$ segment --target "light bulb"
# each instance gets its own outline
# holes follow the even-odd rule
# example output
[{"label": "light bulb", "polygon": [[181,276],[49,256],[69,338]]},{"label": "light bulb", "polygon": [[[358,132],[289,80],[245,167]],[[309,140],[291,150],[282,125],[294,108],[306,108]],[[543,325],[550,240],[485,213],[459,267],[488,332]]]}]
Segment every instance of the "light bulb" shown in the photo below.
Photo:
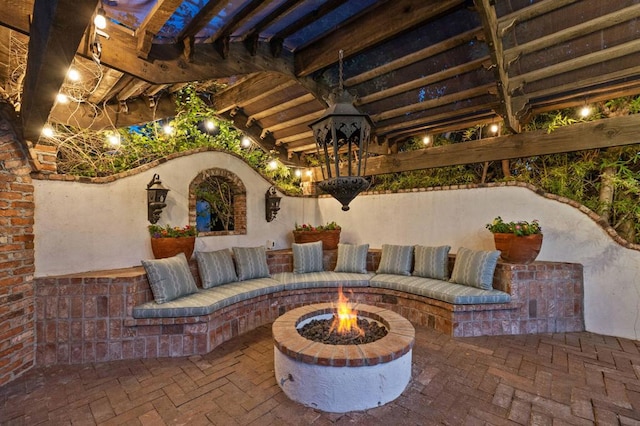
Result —
[{"label": "light bulb", "polygon": [[48,125],[44,126],[42,131],[42,135],[46,137],[53,137],[54,135],[54,131],[52,127]]},{"label": "light bulb", "polygon": [[205,126],[207,130],[214,130],[216,128],[216,124],[212,121],[210,120],[206,120],[205,122]]},{"label": "light bulb", "polygon": [[121,144],[120,138],[119,135],[114,134],[110,134],[107,138],[109,145],[115,148],[119,147]]},{"label": "light bulb", "polygon": [[94,24],[96,28],[102,30],[106,28],[107,24],[106,18],[105,16],[105,12],[103,8],[100,8],[97,13],[94,19]]},{"label": "light bulb", "polygon": [[312,170],[308,170],[307,169],[306,174],[308,177],[312,177],[313,175],[313,174]]},{"label": "light bulb", "polygon": [[79,81],[80,79],[80,73],[74,68],[70,68],[67,73],[67,77],[68,77],[70,81]]},{"label": "light bulb", "polygon": [[56,101],[61,104],[66,104],[69,102],[69,98],[66,95],[62,93],[58,93],[56,96]]},{"label": "light bulb", "polygon": [[302,176],[302,171],[300,169],[296,169],[295,171],[295,175],[298,179],[299,178]]},{"label": "light bulb", "polygon": [[173,134],[174,130],[172,126],[168,124],[163,126],[163,131],[166,135],[170,135]]},{"label": "light bulb", "polygon": [[276,160],[272,160],[269,162],[269,166],[272,170],[277,168],[278,166],[278,164]]},{"label": "light bulb", "polygon": [[431,139],[429,135],[423,137],[423,144],[425,145],[429,145],[431,143]]},{"label": "light bulb", "polygon": [[585,118],[589,116],[591,113],[591,108],[587,106],[585,106],[581,108],[580,113],[581,117]]},{"label": "light bulb", "polygon": [[251,140],[247,137],[243,137],[241,143],[242,147],[247,148],[250,146],[251,146]]},{"label": "light bulb", "polygon": [[490,131],[495,134],[498,132],[499,128],[500,127],[496,124],[492,124],[490,127]]}]

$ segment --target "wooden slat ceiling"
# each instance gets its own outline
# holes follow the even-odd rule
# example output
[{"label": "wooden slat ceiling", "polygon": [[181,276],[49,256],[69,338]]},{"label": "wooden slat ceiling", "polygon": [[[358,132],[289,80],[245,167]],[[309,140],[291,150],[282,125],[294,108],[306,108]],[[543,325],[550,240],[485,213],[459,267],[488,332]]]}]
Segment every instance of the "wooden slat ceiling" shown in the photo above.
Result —
[{"label": "wooden slat ceiling", "polygon": [[[388,0],[339,1],[335,0],[156,0],[6,0],[0,11],[0,96],[9,99],[21,113],[26,141],[37,142],[43,125],[49,121],[96,129],[138,124],[173,115],[172,94],[187,83],[196,82],[200,88],[217,87],[210,100],[215,110],[268,150],[275,150],[283,160],[295,163],[305,154],[316,151],[308,124],[320,116],[338,82],[338,50],[344,50],[344,83],[361,111],[370,115],[375,125],[375,153],[390,155],[371,164],[396,164],[395,171],[437,166],[433,159],[421,161],[415,153],[404,167],[389,159],[408,138],[458,130],[477,124],[503,122],[511,133],[517,133],[534,113],[640,93],[640,5],[637,0]],[[64,105],[54,102],[57,92],[75,89],[65,78],[65,71],[72,63],[93,86],[86,98]],[[93,15],[102,6],[110,19],[103,35],[94,36]],[[27,46],[26,68],[21,72],[14,57],[20,44]],[[558,149],[568,151],[585,148],[580,137]],[[507,154],[483,154],[485,158],[513,158],[517,153],[517,143]],[[96,36],[102,48],[98,64],[91,52]],[[612,138],[610,144],[632,143],[632,135],[621,142]],[[504,139],[492,149],[505,149]],[[527,148],[528,155],[538,151]]]}]

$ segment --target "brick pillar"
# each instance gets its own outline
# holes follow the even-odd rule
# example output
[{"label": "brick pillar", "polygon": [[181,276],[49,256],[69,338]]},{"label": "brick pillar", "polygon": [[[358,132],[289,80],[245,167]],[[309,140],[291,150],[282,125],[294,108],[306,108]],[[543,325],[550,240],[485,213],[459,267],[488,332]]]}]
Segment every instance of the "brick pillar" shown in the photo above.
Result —
[{"label": "brick pillar", "polygon": [[34,284],[33,280],[34,268],[33,230],[34,214],[34,197],[27,152],[19,139],[16,129],[18,122],[13,109],[9,104],[0,101],[0,295],[0,386],[12,380],[34,366],[35,358]]}]

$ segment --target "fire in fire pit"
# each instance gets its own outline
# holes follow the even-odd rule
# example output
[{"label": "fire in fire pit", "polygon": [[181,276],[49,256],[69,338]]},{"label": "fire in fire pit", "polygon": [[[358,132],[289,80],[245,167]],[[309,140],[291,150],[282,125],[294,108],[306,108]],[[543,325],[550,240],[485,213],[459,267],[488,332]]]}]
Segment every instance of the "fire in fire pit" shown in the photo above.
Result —
[{"label": "fire in fire pit", "polygon": [[338,303],[332,319],[313,319],[302,326],[298,328],[298,333],[305,338],[318,342],[335,345],[346,344],[362,344],[371,343],[387,335],[388,331],[382,324],[376,321],[370,321],[364,318],[358,318],[358,312],[352,306],[340,287],[339,292]]},{"label": "fire in fire pit", "polygon": [[[367,409],[383,405],[397,398],[407,386],[411,376],[411,357],[415,336],[415,330],[409,321],[392,311],[374,306],[358,305],[358,313],[345,313],[344,318],[362,329],[358,321],[363,320],[376,324],[387,332],[385,336],[370,343],[328,344],[304,338],[298,329],[314,321],[333,322],[334,318],[340,318],[339,308],[329,303],[320,303],[291,310],[280,317],[273,324],[275,377],[278,383],[288,397],[305,405],[329,412],[344,412]],[[339,322],[334,328],[340,328]]]}]

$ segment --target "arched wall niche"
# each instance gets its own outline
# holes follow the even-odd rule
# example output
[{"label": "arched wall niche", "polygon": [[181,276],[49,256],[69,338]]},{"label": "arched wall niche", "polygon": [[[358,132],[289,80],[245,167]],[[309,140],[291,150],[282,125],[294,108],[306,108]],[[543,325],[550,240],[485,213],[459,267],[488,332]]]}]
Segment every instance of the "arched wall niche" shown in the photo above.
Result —
[{"label": "arched wall niche", "polygon": [[247,234],[247,204],[246,187],[240,178],[235,174],[228,170],[220,168],[212,168],[200,172],[191,182],[189,186],[189,224],[192,226],[197,226],[197,220],[198,210],[197,205],[199,198],[197,193],[200,186],[208,181],[217,180],[225,182],[229,187],[231,191],[233,200],[232,204],[233,229],[225,230],[198,231],[200,236],[209,236],[240,235]]}]

